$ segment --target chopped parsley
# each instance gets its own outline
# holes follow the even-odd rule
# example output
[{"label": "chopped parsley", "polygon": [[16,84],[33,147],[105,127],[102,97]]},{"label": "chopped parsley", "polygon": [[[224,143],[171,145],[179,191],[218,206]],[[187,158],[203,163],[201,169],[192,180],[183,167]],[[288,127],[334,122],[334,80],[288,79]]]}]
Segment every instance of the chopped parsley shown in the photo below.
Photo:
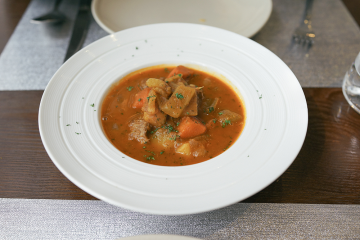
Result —
[{"label": "chopped parsley", "polygon": [[214,107],[209,107],[208,110],[209,114],[210,113],[214,111]]},{"label": "chopped parsley", "polygon": [[224,112],[219,112],[218,115],[222,115],[223,113]]},{"label": "chopped parsley", "polygon": [[68,126],[72,126],[69,124],[65,125]]},{"label": "chopped parsley", "polygon": [[141,99],[141,98],[139,98],[138,100],[140,103]]},{"label": "chopped parsley", "polygon": [[261,96],[260,95],[259,99],[262,99],[262,93]]},{"label": "chopped parsley", "polygon": [[94,104],[94,103],[89,106],[93,107],[96,106]]},{"label": "chopped parsley", "polygon": [[180,122],[178,122],[177,121],[176,126],[179,126]]},{"label": "chopped parsley", "polygon": [[126,88],[128,89],[126,90],[130,91],[134,88],[131,86],[130,86]]},{"label": "chopped parsley", "polygon": [[169,73],[169,72],[168,68],[166,68],[163,70],[167,73]]},{"label": "chopped parsley", "polygon": [[156,132],[159,128],[158,128],[154,129],[154,130],[150,132],[152,134]]},{"label": "chopped parsley", "polygon": [[138,50],[138,47],[136,47],[136,50]]},{"label": "chopped parsley", "polygon": [[175,96],[179,99],[184,99],[184,96],[182,94],[178,93],[176,93]]},{"label": "chopped parsley", "polygon": [[231,140],[228,144],[223,150],[224,151],[230,147],[232,141]]},{"label": "chopped parsley", "polygon": [[213,123],[216,123],[216,119],[213,119]]},{"label": "chopped parsley", "polygon": [[74,134],[80,135],[81,133],[74,132],[76,133]]},{"label": "chopped parsley", "polygon": [[156,154],[152,151],[146,150],[145,151],[150,153],[154,155]]},{"label": "chopped parsley", "polygon": [[165,151],[161,151],[160,154],[162,155],[164,152]]},{"label": "chopped parsley", "polygon": [[151,160],[155,160],[156,159],[152,156],[150,156],[145,159],[149,161]]},{"label": "chopped parsley", "polygon": [[222,127],[225,128],[226,125],[231,125],[231,121],[230,120],[226,120],[222,123]]},{"label": "chopped parsley", "polygon": [[173,131],[178,131],[176,130],[175,130],[173,126],[171,125],[167,125],[169,126],[162,126],[162,128],[164,128],[168,130],[168,133],[171,133]]},{"label": "chopped parsley", "polygon": [[150,98],[155,97],[157,96],[155,95],[151,95],[153,96],[148,96],[147,99],[149,102]]},{"label": "chopped parsley", "polygon": [[76,124],[79,124],[79,122],[76,122]]},{"label": "chopped parsley", "polygon": [[173,138],[169,138],[169,140],[174,140],[175,142],[177,138],[181,138],[180,137],[179,135],[175,135]]}]

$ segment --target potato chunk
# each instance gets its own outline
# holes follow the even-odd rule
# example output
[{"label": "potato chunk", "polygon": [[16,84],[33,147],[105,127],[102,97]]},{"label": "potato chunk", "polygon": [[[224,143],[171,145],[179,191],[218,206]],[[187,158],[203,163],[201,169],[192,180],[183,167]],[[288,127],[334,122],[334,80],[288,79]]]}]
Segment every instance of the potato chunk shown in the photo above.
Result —
[{"label": "potato chunk", "polygon": [[171,88],[173,92],[175,91],[178,86],[183,85],[181,86],[187,85],[187,83],[180,75],[177,75],[173,76],[169,78],[165,79],[165,81]]},{"label": "potato chunk", "polygon": [[221,110],[223,111],[219,112],[219,116],[218,119],[220,123],[222,123],[226,121],[230,121],[232,123],[242,120],[242,116],[241,115],[231,111],[227,110]]},{"label": "potato chunk", "polygon": [[198,97],[196,93],[190,101],[189,104],[184,110],[181,115],[182,116],[197,116],[198,114]]},{"label": "potato chunk", "polygon": [[192,140],[191,138],[189,142],[192,154],[194,157],[203,156],[207,153],[207,151],[204,145],[200,142],[193,139]]},{"label": "potato chunk", "polygon": [[150,78],[146,81],[146,85],[151,88],[157,93],[165,97],[168,97],[172,92],[172,90],[170,86],[162,80],[154,78]]},{"label": "potato chunk", "polygon": [[152,88],[149,92],[147,97],[143,105],[142,110],[142,111],[146,112],[150,114],[154,114],[158,112],[159,110],[156,104],[156,97],[157,97],[156,93]]},{"label": "potato chunk", "polygon": [[171,132],[169,133],[167,129],[161,128],[157,130],[153,136],[152,140],[152,143],[157,143],[161,145],[166,148],[173,147],[174,147],[176,137],[176,133],[175,132]]},{"label": "potato chunk", "polygon": [[184,110],[189,104],[191,99],[192,99],[195,94],[195,89],[190,87],[184,86],[178,86],[167,102],[162,106],[161,105],[161,110],[172,117],[177,118],[179,117]]},{"label": "potato chunk", "polygon": [[205,156],[207,152],[207,151],[203,143],[200,142],[193,139],[190,139],[189,142],[184,143],[177,148],[176,151],[178,153],[186,155],[192,155],[195,157],[201,156]]},{"label": "potato chunk", "polygon": [[185,143],[183,144],[179,147],[176,149],[176,153],[178,153],[186,155],[191,155],[191,152],[190,143]]}]

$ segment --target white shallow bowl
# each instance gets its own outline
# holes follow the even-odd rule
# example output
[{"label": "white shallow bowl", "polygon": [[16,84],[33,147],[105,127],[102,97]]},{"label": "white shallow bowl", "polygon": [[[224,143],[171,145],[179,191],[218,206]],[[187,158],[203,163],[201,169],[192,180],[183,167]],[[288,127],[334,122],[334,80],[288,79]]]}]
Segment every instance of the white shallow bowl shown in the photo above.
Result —
[{"label": "white shallow bowl", "polygon": [[117,32],[125,29],[148,24],[176,22],[202,24],[220,28],[235,32],[246,37],[251,37],[261,29],[269,19],[272,9],[272,0],[204,0],[156,0],[93,0],[91,10],[96,21],[103,29],[109,33]]},{"label": "white shallow bowl", "polygon": [[[44,146],[53,162],[64,175],[80,188],[92,195],[111,204],[133,210],[153,214],[176,215],[198,213],[220,208],[241,201],[260,191],[279,177],[291,164],[300,150],[306,134],[308,120],[307,105],[301,86],[291,70],[274,54],[255,42],[232,32],[212,27],[192,24],[155,24],[125,30],[105,37],[84,48],[67,61],[54,75],[44,92],[39,109],[39,129]],[[101,125],[100,107],[105,93],[113,83],[135,70],[159,64],[179,64],[197,66],[201,69],[219,74],[230,81],[236,91],[240,93],[246,107],[247,119],[243,132],[237,141],[224,153],[208,161],[190,166],[172,167],[155,166],[135,160],[118,151],[108,140],[104,134]]]}]

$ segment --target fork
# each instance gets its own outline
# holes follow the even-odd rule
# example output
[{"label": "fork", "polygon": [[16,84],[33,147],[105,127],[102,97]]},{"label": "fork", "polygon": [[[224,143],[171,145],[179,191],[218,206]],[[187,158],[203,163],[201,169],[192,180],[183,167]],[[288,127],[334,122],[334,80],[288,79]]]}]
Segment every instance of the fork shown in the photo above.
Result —
[{"label": "fork", "polygon": [[299,27],[295,29],[294,33],[292,38],[298,43],[303,44],[310,46],[314,43],[315,35],[314,31],[312,30],[311,19],[311,13],[313,4],[313,0],[306,0],[305,9],[303,17],[302,22]]}]

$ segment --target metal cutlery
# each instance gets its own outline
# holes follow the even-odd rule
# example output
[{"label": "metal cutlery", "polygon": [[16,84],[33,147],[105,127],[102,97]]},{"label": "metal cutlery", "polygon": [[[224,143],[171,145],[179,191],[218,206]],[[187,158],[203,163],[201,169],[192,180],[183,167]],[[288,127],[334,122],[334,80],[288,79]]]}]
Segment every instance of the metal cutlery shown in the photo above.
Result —
[{"label": "metal cutlery", "polygon": [[66,19],[65,15],[58,11],[58,8],[62,0],[56,0],[54,7],[52,11],[44,15],[38,17],[31,20],[31,23],[58,23],[62,22]]},{"label": "metal cutlery", "polygon": [[306,0],[305,9],[303,17],[302,22],[298,28],[296,28],[294,32],[292,37],[295,42],[297,43],[306,45],[310,47],[314,42],[315,38],[315,33],[312,29],[311,20],[312,15],[311,14],[314,0]]},{"label": "metal cutlery", "polygon": [[64,62],[68,60],[71,56],[79,50],[81,49],[87,33],[90,21],[90,10],[91,0],[81,0],[80,3],[79,8],[75,22],[73,28],[69,44],[65,57]]}]

